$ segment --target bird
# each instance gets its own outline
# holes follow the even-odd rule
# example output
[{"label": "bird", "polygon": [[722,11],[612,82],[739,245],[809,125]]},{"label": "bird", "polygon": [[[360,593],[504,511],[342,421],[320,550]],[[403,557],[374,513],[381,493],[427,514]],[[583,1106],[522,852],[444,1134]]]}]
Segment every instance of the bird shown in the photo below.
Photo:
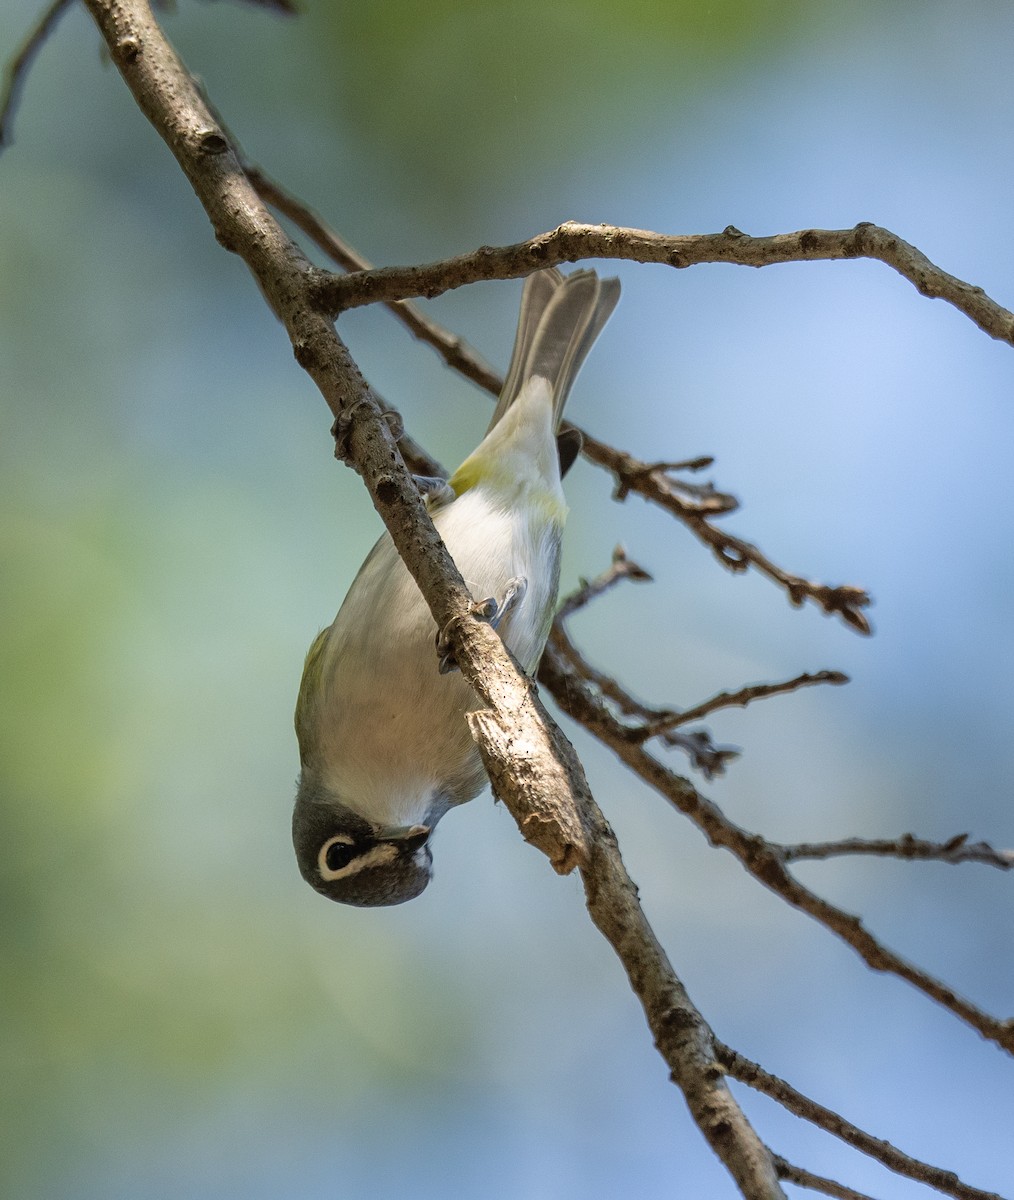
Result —
[{"label": "bird", "polygon": [[[301,765],[291,827],[299,872],[314,889],[332,900],[359,907],[397,905],[418,896],[432,879],[431,833],[448,810],[476,797],[487,778],[465,714],[482,706],[439,639],[435,621],[387,532],[383,534],[363,562],[332,624],[318,634],[306,656],[294,717]],[[575,377],[619,299],[620,283],[586,268],[565,275],[551,267],[528,275],[523,288],[515,342],[504,384],[485,437],[448,480],[416,478],[431,517],[475,601],[474,611],[488,619],[520,666],[529,676],[536,669],[550,631],[559,583],[561,538],[568,511],[560,480],[581,446],[572,428],[557,434],[561,416]]]}]

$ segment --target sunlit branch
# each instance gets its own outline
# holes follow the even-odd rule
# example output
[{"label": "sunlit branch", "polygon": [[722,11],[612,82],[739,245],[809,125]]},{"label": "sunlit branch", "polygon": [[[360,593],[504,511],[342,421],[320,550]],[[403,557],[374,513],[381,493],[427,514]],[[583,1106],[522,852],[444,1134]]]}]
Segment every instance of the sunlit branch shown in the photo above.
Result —
[{"label": "sunlit branch", "polygon": [[352,306],[417,297],[432,297],[476,281],[522,277],[537,269],[590,258],[599,258],[661,264],[677,268],[722,263],[755,267],[791,262],[868,258],[881,261],[909,280],[924,297],[945,299],[993,338],[1014,344],[1014,315],[985,294],[983,289],[950,275],[893,232],[866,221],[844,230],[813,229],[753,238],[732,226],[717,234],[671,235],[623,227],[566,222],[555,229],[520,243],[499,247],[485,246],[457,257],[425,265],[380,268],[352,276],[322,275],[318,283],[320,298],[336,315]]},{"label": "sunlit branch", "polygon": [[[319,215],[257,166],[246,162],[245,169],[248,177],[264,201],[288,219],[336,264],[349,273],[373,269],[370,261],[350,245],[348,241],[327,225]],[[448,365],[495,397],[499,394],[504,380],[467,342],[428,317],[419,306],[408,300],[391,300],[385,305],[417,338],[437,350]]]},{"label": "sunlit branch", "polygon": [[[863,610],[871,603],[868,594],[861,588],[845,585],[829,586],[783,570],[754,544],[719,529],[711,519],[735,510],[739,503],[733,496],[716,490],[711,484],[698,485],[679,478],[677,472],[698,471],[712,464],[708,455],[681,462],[645,462],[580,430],[585,458],[613,474],[616,500],[624,500],[631,492],[664,509],[687,526],[708,547],[723,566],[736,573],[753,568],[783,589],[794,606],[811,600],[829,615],[837,615],[859,633],[869,634],[871,628]],[[375,272],[368,260],[325,223],[320,216],[258,168],[247,165],[247,173],[263,199],[285,216],[339,266],[361,279],[371,279]],[[495,396],[501,391],[502,379],[465,341],[425,315],[411,300],[387,299],[382,302],[418,338],[433,347],[451,367]]]}]

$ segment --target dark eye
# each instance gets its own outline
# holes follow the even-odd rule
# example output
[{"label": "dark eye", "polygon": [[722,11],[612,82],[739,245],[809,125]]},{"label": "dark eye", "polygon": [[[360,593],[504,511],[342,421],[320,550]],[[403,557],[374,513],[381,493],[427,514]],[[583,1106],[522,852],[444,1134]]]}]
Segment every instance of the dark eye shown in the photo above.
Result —
[{"label": "dark eye", "polygon": [[323,844],[318,854],[318,866],[321,876],[325,879],[331,879],[340,874],[352,861],[357,855],[357,849],[351,840],[344,836],[335,836]]},{"label": "dark eye", "polygon": [[325,861],[328,868],[333,871],[338,871],[347,866],[355,855],[355,847],[349,844],[335,841],[328,845],[325,856]]}]

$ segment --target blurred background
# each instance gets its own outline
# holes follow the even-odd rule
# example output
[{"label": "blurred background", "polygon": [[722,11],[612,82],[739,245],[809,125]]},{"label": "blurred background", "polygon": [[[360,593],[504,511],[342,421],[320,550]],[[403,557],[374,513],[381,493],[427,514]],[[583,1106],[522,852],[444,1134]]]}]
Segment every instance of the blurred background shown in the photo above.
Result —
[{"label": "blurred background", "polygon": [[[440,826],[434,884],[418,902],[388,911],[343,910],[317,896],[298,878],[287,831],[298,761],[290,717],[306,647],[331,616],[381,525],[356,477],[333,462],[328,415],[239,260],[221,251],[185,180],[109,65],[86,13],[71,11],[34,65],[0,170],[0,615],[2,630],[0,753],[2,1194],[33,1199],[198,1197],[731,1197],[736,1194],[671,1087],[616,959],[586,919],[578,880],[557,878],[486,795]],[[717,455],[713,479],[744,502],[727,524],[793,572],[871,589],[876,636],[866,641],[755,576],[731,577],[673,520],[633,498],[614,504],[608,476],[586,462],[572,471],[564,588],[602,569],[619,541],[657,582],[613,591],[571,624],[585,653],[651,703],[690,705],[719,690],[833,666],[854,680],[714,717],[713,736],[744,751],[723,779],[701,786],[735,821],[779,840],[960,833],[1011,846],[1014,352],[876,262],[764,268],[616,266],[625,294],[572,397],[571,414],[596,435],[648,459]],[[172,39],[248,152],[378,263],[416,262],[529,236],[571,217],[684,233],[884,224],[1006,305],[1014,304],[1011,222],[1014,8],[1005,3],[692,0],[348,0],[305,0],[297,21],[234,5],[182,3],[164,19]],[[897,979],[872,975],[852,952],[764,890],[566,720],[675,968],[721,1038],[863,1126],[985,1188],[1012,1191],[1012,1062]],[[801,868],[803,880],[864,918],[887,943],[999,1016],[1014,1013],[1013,878],[987,868],[850,860]],[[370,379],[441,462],[453,466],[482,435],[489,402],[380,311],[357,311],[340,328]],[[740,1089],[761,1134],[786,1157],[890,1200],[927,1194]],[[481,284],[427,306],[502,368],[509,355],[520,285]],[[39,3],[4,0],[4,56],[36,19]]]}]

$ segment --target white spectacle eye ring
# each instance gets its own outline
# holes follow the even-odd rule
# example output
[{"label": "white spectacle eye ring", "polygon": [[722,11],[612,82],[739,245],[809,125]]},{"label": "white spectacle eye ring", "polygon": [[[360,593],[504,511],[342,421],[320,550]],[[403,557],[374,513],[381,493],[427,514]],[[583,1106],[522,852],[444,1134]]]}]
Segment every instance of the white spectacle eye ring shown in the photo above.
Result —
[{"label": "white spectacle eye ring", "polygon": [[329,880],[340,878],[347,873],[349,865],[355,860],[357,853],[353,840],[346,836],[340,835],[331,838],[322,845],[318,854],[317,866],[322,879]]}]

